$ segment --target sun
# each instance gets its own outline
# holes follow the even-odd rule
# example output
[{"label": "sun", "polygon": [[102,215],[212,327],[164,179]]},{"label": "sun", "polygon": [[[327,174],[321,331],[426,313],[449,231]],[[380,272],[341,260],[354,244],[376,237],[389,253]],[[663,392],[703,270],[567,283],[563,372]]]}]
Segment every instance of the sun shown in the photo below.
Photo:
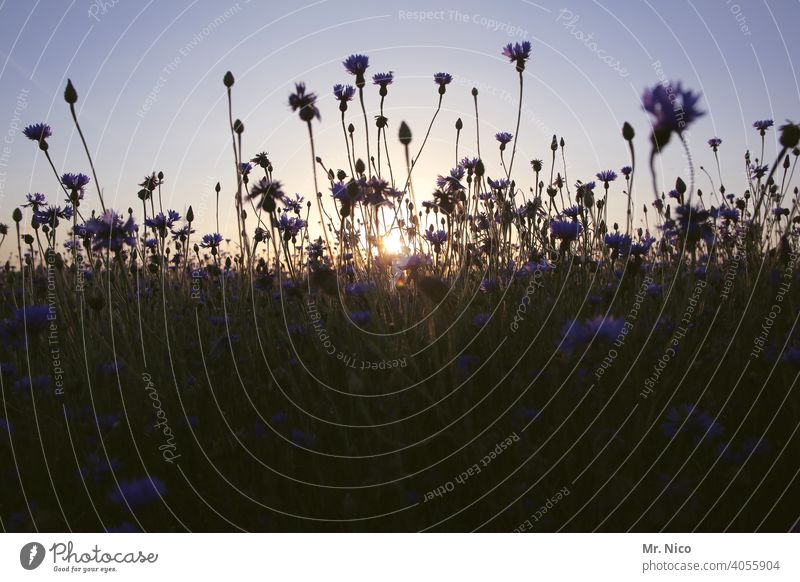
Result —
[{"label": "sun", "polygon": [[382,238],[382,244],[384,251],[390,254],[401,254],[403,251],[405,246],[402,240],[399,230],[392,230],[384,235]]}]

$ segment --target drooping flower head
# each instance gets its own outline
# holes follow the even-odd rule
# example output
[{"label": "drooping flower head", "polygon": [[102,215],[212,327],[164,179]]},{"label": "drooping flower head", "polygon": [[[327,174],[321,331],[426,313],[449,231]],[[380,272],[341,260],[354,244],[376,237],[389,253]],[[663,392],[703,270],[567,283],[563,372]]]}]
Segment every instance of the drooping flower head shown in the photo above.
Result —
[{"label": "drooping flower head", "polygon": [[319,111],[315,105],[317,97],[313,92],[306,93],[306,88],[304,83],[295,83],[295,92],[289,95],[289,104],[293,111],[298,111],[301,121],[309,122],[316,117],[318,120],[322,118]]},{"label": "drooping flower head", "polygon": [[521,43],[510,43],[505,46],[502,52],[511,62],[515,62],[517,71],[521,73],[524,70],[526,61],[530,58],[531,50],[531,44],[528,40]]}]

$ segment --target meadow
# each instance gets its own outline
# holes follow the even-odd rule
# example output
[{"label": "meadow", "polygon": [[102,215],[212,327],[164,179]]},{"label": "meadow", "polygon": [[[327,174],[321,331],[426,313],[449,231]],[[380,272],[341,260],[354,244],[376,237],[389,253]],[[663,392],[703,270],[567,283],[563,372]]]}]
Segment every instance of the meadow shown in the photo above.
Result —
[{"label": "meadow", "polygon": [[[79,94],[70,81],[63,93],[87,156],[82,173],[55,167],[49,149],[58,147],[58,128],[34,122],[24,130],[54,179],[51,192],[28,194],[0,225],[0,395],[0,457],[3,474],[0,526],[9,531],[797,531],[800,512],[798,497],[800,399],[796,390],[800,362],[797,188],[794,184],[800,126],[764,119],[753,123],[762,148],[746,154],[712,136],[705,151],[690,152],[683,133],[704,113],[701,96],[675,81],[656,85],[641,95],[652,126],[619,128],[631,154],[624,166],[569,179],[563,137],[541,145],[541,160],[517,157],[526,68],[535,64],[529,42],[505,45],[510,86],[520,97],[516,128],[488,137],[461,120],[444,126],[439,114],[454,77],[443,71],[432,75],[430,126],[415,129],[383,115],[395,76],[370,70],[368,55],[352,55],[343,62],[343,80],[324,100],[300,82],[286,101],[308,138],[308,172],[313,172],[316,192],[292,193],[267,153],[246,151],[246,122],[235,118],[236,79],[225,73],[230,134],[231,170],[215,190],[215,232],[198,232],[194,210],[165,208],[161,190],[170,173],[146,169],[127,210],[107,207],[76,111]],[[452,135],[455,166],[431,181],[413,172],[431,134]],[[343,149],[318,153],[313,138],[321,110],[339,106]],[[687,175],[657,176],[657,157],[664,148],[686,148]],[[723,185],[718,159],[742,160],[740,183]],[[235,208],[236,231],[219,233],[219,208]],[[627,199],[626,216],[608,216],[611,197]],[[388,143],[399,139],[406,156],[391,159]],[[481,93],[473,88],[474,113],[479,118]],[[467,141],[480,156],[462,156]]]}]

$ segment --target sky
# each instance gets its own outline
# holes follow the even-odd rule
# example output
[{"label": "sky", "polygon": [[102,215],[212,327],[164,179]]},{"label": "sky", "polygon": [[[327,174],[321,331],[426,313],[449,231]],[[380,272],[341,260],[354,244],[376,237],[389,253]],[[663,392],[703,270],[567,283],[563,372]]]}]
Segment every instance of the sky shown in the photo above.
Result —
[{"label": "sky", "polygon": [[[286,191],[312,198],[311,156],[306,128],[286,103],[296,81],[318,94],[322,120],[314,123],[318,154],[330,168],[347,166],[339,110],[330,90],[335,83],[353,83],[340,62],[352,52],[370,56],[369,73],[392,70],[396,77],[385,103],[394,173],[402,176],[405,164],[396,129],[405,120],[413,131],[412,153],[419,147],[438,100],[432,74],[443,70],[455,76],[413,177],[418,200],[433,192],[435,177],[455,165],[455,121],[464,120],[458,155],[476,155],[475,121],[471,89],[479,88],[481,150],[490,176],[501,176],[495,132],[515,130],[518,100],[518,75],[501,53],[505,43],[531,40],[534,52],[524,74],[523,110],[513,175],[526,192],[535,180],[528,161],[540,157],[548,167],[552,134],[566,140],[567,181],[590,180],[601,169],[618,169],[631,161],[619,128],[628,120],[634,127],[639,172],[633,189],[639,224],[641,206],[654,198],[647,169],[649,121],[641,106],[641,91],[667,78],[702,93],[701,108],[707,113],[685,133],[696,166],[705,166],[716,178],[716,165],[706,140],[719,136],[723,178],[728,192],[741,192],[745,185],[743,157],[746,148],[760,154],[761,139],[751,125],[755,119],[800,120],[800,89],[792,56],[800,55],[800,2],[712,1],[547,1],[449,2],[413,0],[386,2],[342,0],[240,1],[6,0],[0,3],[0,222],[11,224],[11,213],[29,191],[57,196],[58,183],[37,147],[19,132],[25,125],[43,121],[54,127],[49,148],[58,171],[90,172],[62,95],[68,77],[79,92],[77,111],[93,157],[107,204],[119,210],[138,209],[137,184],[153,170],[165,172],[164,205],[182,213],[192,204],[200,233],[214,230],[214,183],[221,182],[220,230],[233,236],[235,177],[223,76],[230,69],[236,78],[233,94],[234,116],[244,122],[244,156],[266,150]],[[688,179],[688,168],[679,143],[669,143],[657,166],[666,191],[678,175]],[[611,193],[610,216],[624,222],[623,184],[615,183]],[[361,112],[353,103],[346,119],[356,125],[357,153],[365,158]],[[365,98],[370,118],[378,113],[378,88],[368,85]],[[767,134],[767,162],[775,156],[777,131]],[[84,206],[99,207],[95,191],[89,188]],[[698,167],[697,185],[708,192],[709,183]]]}]

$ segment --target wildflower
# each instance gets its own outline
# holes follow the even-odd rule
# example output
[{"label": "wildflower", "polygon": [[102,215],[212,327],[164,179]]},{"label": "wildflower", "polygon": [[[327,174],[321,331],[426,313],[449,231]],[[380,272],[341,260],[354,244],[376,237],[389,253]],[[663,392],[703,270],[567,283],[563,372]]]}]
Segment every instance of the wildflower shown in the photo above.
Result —
[{"label": "wildflower", "polygon": [[566,208],[562,211],[562,215],[572,219],[577,219],[582,214],[583,208],[577,205],[573,205],[573,206]]},{"label": "wildflower", "polygon": [[295,92],[289,95],[289,104],[293,111],[299,111],[300,119],[306,122],[310,122],[313,118],[321,119],[320,113],[318,109],[315,105],[317,97],[315,93],[306,93],[306,88],[304,83],[295,83]]},{"label": "wildflower", "polygon": [[370,323],[371,319],[371,313],[368,311],[355,311],[350,313],[350,317],[353,322],[359,326],[364,326]]},{"label": "wildflower", "polygon": [[624,175],[626,179],[628,179],[633,171],[631,166],[625,166],[621,168],[620,172]]},{"label": "wildflower", "polygon": [[105,248],[115,252],[120,251],[124,245],[134,246],[136,242],[136,232],[138,228],[135,223],[131,214],[125,222],[113,209],[109,209],[99,217],[92,217],[83,225],[82,230],[94,237],[93,251]]},{"label": "wildflower", "polygon": [[307,223],[299,217],[293,216],[290,217],[287,213],[282,213],[277,225],[279,231],[283,234],[284,240],[288,241],[296,237],[302,229],[306,227]]},{"label": "wildflower", "polygon": [[491,318],[491,314],[487,313],[479,313],[474,316],[472,324],[477,328],[481,328],[485,326],[489,322]]},{"label": "wildflower", "polygon": [[287,196],[285,196],[281,199],[283,203],[286,210],[294,212],[298,214],[301,212],[304,199],[305,198],[296,193],[293,200]]},{"label": "wildflower", "polygon": [[769,166],[767,165],[751,164],[749,168],[750,173],[753,178],[757,179],[761,179],[766,175],[769,170]]},{"label": "wildflower", "polygon": [[156,477],[149,476],[140,479],[121,481],[109,496],[111,501],[120,505],[126,505],[135,508],[152,503],[162,498],[166,492],[166,486],[162,480]]},{"label": "wildflower", "polygon": [[673,132],[680,134],[695,120],[705,114],[696,107],[701,95],[688,90],[684,91],[680,82],[674,83],[658,83],[654,88],[645,90],[642,99],[644,110],[650,113],[653,118],[653,133],[652,138],[655,146],[660,147],[665,146]]},{"label": "wildflower", "polygon": [[764,120],[758,120],[753,123],[753,127],[759,131],[761,136],[765,135],[767,129],[768,129],[774,125],[773,119],[766,119]]},{"label": "wildflower", "polygon": [[195,233],[195,230],[193,229],[188,224],[176,229],[172,228],[172,238],[174,241],[187,239],[190,235]]},{"label": "wildflower", "polygon": [[40,193],[30,193],[26,195],[27,202],[21,206],[24,208],[30,207],[35,212],[42,206],[46,203],[46,198],[44,194]]},{"label": "wildflower", "polygon": [[442,95],[446,92],[446,86],[451,82],[453,77],[448,73],[442,72],[434,74],[434,81],[439,87],[439,94]]},{"label": "wildflower", "polygon": [[437,230],[426,230],[424,237],[426,241],[433,245],[434,250],[437,254],[441,252],[441,247],[448,239],[448,233],[441,229]]},{"label": "wildflower", "polygon": [[200,245],[203,248],[208,248],[215,249],[221,244],[222,240],[222,236],[218,233],[211,233],[203,236],[202,241]]},{"label": "wildflower", "polygon": [[82,190],[90,181],[89,177],[81,173],[73,174],[75,173],[64,173],[61,178],[62,183],[65,187],[74,191]]},{"label": "wildflower", "polygon": [[613,250],[620,253],[625,253],[630,248],[631,242],[631,236],[619,232],[615,232],[604,235],[604,241],[606,245]]},{"label": "wildflower", "polygon": [[354,54],[347,57],[343,64],[347,72],[363,80],[363,76],[369,65],[369,57],[362,54]]},{"label": "wildflower", "polygon": [[55,229],[59,224],[59,219],[70,220],[73,215],[73,211],[72,207],[68,205],[63,208],[59,206],[48,205],[46,208],[35,211],[33,220],[40,225],[46,224]]},{"label": "wildflower", "polygon": [[6,236],[8,233],[8,225],[4,223],[0,223],[0,236]]},{"label": "wildflower", "polygon": [[582,227],[579,222],[572,220],[560,220],[552,219],[549,224],[549,228],[552,236],[557,239],[567,243],[576,240],[582,231]]},{"label": "wildflower", "polygon": [[470,173],[475,169],[475,167],[479,160],[479,158],[474,157],[472,158],[466,157],[461,160],[460,165],[463,169]]},{"label": "wildflower", "polygon": [[510,43],[505,46],[502,52],[503,55],[509,58],[510,62],[516,62],[516,70],[520,73],[524,71],[526,61],[530,58],[531,48],[531,44],[528,40],[521,43]]},{"label": "wildflower", "polygon": [[632,244],[630,249],[633,256],[642,256],[647,254],[655,241],[655,238],[650,236],[644,236],[638,241]]},{"label": "wildflower", "polygon": [[506,132],[499,132],[494,135],[496,139],[501,145],[501,149],[508,143],[513,139],[513,134]]},{"label": "wildflower", "polygon": [[386,73],[377,73],[373,75],[373,83],[380,86],[381,88],[385,88],[387,85],[392,84],[393,80],[393,73],[394,72],[390,71]]},{"label": "wildflower", "polygon": [[719,210],[719,217],[725,220],[736,222],[738,221],[740,214],[738,209],[729,207],[724,207]]},{"label": "wildflower", "polygon": [[581,322],[574,320],[565,323],[561,333],[562,337],[560,350],[567,355],[571,355],[574,350],[581,346],[597,340],[605,344],[610,344],[616,340],[624,326],[624,320],[618,319],[613,316],[604,317],[599,315],[591,319]]},{"label": "wildflower", "polygon": [[333,88],[333,92],[335,97],[340,103],[344,104],[347,102],[351,101],[355,94],[356,88],[350,85],[335,84]]},{"label": "wildflower", "polygon": [[251,163],[256,164],[265,169],[270,167],[271,163],[268,157],[268,153],[264,152],[260,152],[251,159]]},{"label": "wildflower", "polygon": [[491,188],[495,190],[504,191],[509,185],[509,180],[502,178],[497,180],[493,180],[489,177],[488,183]]},{"label": "wildflower", "polygon": [[451,192],[449,193],[460,191],[465,189],[464,185],[460,182],[464,175],[464,169],[460,165],[451,170],[448,176],[438,176],[436,182],[438,188],[446,192]]},{"label": "wildflower", "polygon": [[45,141],[48,138],[52,136],[52,131],[50,126],[45,123],[38,123],[27,126],[23,130],[23,134],[29,139],[41,143]]},{"label": "wildflower", "polygon": [[159,186],[163,184],[163,179],[154,172],[151,175],[145,176],[144,181],[138,185],[151,193],[159,187]]},{"label": "wildflower", "polygon": [[249,162],[243,162],[239,164],[239,169],[242,176],[248,176],[251,171],[253,167]]},{"label": "wildflower", "polygon": [[711,148],[715,153],[720,145],[721,145],[722,141],[721,139],[717,137],[712,138],[708,140],[708,144]]},{"label": "wildflower", "polygon": [[268,212],[273,212],[276,207],[276,200],[285,198],[280,181],[271,181],[266,178],[262,178],[252,186],[248,195],[249,199],[261,198],[261,207]]},{"label": "wildflower", "polygon": [[153,217],[145,219],[145,226],[153,229],[159,232],[162,237],[166,237],[166,231],[172,228],[175,222],[180,221],[180,214],[173,210],[168,210],[168,214],[159,213]]},{"label": "wildflower", "polygon": [[604,183],[607,189],[609,183],[617,179],[617,174],[612,170],[605,170],[597,173],[596,178]]},{"label": "wildflower", "polygon": [[532,160],[531,161],[531,165],[534,172],[538,173],[542,171],[543,165],[543,161],[540,159],[534,159]]}]

